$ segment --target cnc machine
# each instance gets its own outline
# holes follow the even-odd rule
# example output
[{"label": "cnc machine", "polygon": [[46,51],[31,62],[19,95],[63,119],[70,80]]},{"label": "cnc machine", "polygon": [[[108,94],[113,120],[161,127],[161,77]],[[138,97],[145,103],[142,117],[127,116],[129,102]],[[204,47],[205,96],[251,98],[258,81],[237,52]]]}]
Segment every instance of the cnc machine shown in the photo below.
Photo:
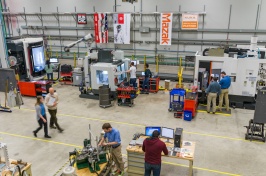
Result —
[{"label": "cnc machine", "polygon": [[80,86],[81,95],[80,96],[81,98],[85,98],[98,99],[99,91],[99,87],[104,85],[108,85],[111,91],[111,95],[114,99],[116,96],[116,92],[117,84],[121,83],[127,75],[124,71],[128,70],[130,59],[124,59],[124,51],[116,51],[96,49],[91,49],[91,45],[93,42],[93,38],[94,38],[92,34],[89,34],[81,39],[66,46],[64,50],[69,52],[70,48],[83,41],[88,43],[88,56],[85,56],[85,58],[78,58],[78,66],[82,68],[84,76],[84,80],[82,82]]}]

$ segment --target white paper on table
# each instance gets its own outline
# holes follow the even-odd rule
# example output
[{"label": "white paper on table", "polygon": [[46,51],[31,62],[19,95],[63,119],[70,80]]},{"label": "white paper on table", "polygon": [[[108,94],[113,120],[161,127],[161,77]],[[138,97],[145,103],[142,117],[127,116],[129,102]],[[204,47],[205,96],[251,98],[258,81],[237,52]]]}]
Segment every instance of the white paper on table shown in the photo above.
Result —
[{"label": "white paper on table", "polygon": [[49,106],[53,106],[55,101],[55,98],[54,97],[50,97],[48,102],[47,105]]}]

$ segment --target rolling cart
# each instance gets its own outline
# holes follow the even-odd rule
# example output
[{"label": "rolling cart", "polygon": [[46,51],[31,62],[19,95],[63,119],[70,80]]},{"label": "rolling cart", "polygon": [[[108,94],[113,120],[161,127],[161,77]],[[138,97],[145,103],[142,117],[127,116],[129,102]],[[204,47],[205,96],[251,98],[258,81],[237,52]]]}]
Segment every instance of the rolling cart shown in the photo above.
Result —
[{"label": "rolling cart", "polygon": [[171,111],[178,111],[182,110],[183,111],[185,96],[186,91],[183,89],[175,88],[171,90],[169,94],[170,94],[169,107],[168,111],[170,112]]},{"label": "rolling cart", "polygon": [[134,103],[134,99],[136,98],[136,90],[132,87],[120,87],[116,89],[117,91],[117,102],[118,106],[123,106],[121,105],[132,107]]}]

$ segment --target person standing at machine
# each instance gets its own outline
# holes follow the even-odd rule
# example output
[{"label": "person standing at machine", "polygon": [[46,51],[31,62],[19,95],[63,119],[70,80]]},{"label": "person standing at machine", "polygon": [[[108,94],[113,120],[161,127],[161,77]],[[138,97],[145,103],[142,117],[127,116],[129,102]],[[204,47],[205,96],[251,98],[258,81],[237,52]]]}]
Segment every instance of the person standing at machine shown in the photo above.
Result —
[{"label": "person standing at machine", "polygon": [[165,143],[163,142],[159,139],[160,133],[158,130],[154,130],[156,131],[153,131],[152,136],[151,138],[147,138],[144,140],[142,148],[143,152],[145,152],[145,172],[144,176],[149,176],[151,175],[151,171],[153,171],[153,176],[160,176],[161,166],[161,154],[163,151],[164,155],[168,155],[168,150]]},{"label": "person standing at machine", "polygon": [[39,127],[37,129],[33,131],[34,136],[37,137],[37,134],[39,130],[41,130],[44,125],[44,135],[45,133],[44,137],[47,138],[52,138],[48,135],[48,131],[47,122],[46,113],[44,103],[43,105],[44,100],[42,96],[37,96],[37,102],[35,104],[36,114],[37,120],[39,124]]},{"label": "person standing at machine", "polygon": [[136,67],[134,66],[134,62],[131,62],[130,67],[130,69],[126,71],[126,73],[130,73],[130,84],[133,85],[134,88],[137,88],[136,79]]},{"label": "person standing at machine", "polygon": [[143,81],[142,88],[142,92],[140,93],[145,93],[145,87],[147,87],[146,92],[146,94],[149,94],[150,87],[149,84],[150,76],[151,78],[152,74],[149,68],[149,64],[146,63],[145,66],[145,77]]},{"label": "person standing at machine", "polygon": [[60,131],[58,132],[62,132],[65,130],[61,128],[58,123],[56,115],[57,113],[57,109],[58,101],[59,101],[57,93],[55,93],[53,88],[49,88],[49,92],[46,96],[45,99],[45,103],[48,108],[49,113],[51,117],[50,118],[50,128],[52,128],[56,129],[56,128]]},{"label": "person standing at machine", "polygon": [[47,75],[47,79],[50,81],[53,81],[53,70],[54,66],[52,64],[51,65],[49,60],[48,60],[46,61],[45,70]]},{"label": "person standing at machine", "polygon": [[224,71],[222,73],[221,71],[221,76],[222,78],[219,83],[221,86],[221,93],[219,97],[219,109],[221,112],[223,103],[223,98],[225,99],[226,111],[229,111],[229,100],[228,96],[229,90],[228,90],[231,84],[231,78],[229,76],[228,77]]},{"label": "person standing at machine", "polygon": [[212,111],[214,115],[216,111],[216,104],[217,94],[220,95],[221,91],[221,87],[217,81],[218,79],[217,77],[213,77],[213,83],[212,81],[206,90],[207,98],[207,112],[210,113],[210,106],[212,101]]},{"label": "person standing at machine", "polygon": [[[99,143],[98,145],[101,146],[110,146],[111,148],[111,154],[114,161],[118,169],[116,173],[120,174],[118,175],[123,175],[124,173],[124,163],[122,159],[121,147],[122,149],[121,143],[120,132],[116,129],[111,127],[110,123],[104,123],[102,127],[105,133],[103,137]],[[105,142],[106,137],[108,139],[108,143]]]}]

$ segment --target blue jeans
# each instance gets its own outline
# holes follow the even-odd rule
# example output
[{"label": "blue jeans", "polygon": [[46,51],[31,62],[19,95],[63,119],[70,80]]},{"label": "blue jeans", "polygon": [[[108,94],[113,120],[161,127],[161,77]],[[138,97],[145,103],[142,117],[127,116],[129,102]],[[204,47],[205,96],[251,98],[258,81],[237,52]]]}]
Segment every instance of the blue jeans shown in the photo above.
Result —
[{"label": "blue jeans", "polygon": [[153,171],[153,176],[160,176],[161,166],[161,164],[157,165],[150,164],[146,162],[145,163],[145,172],[144,176],[150,176],[151,175],[151,171]]},{"label": "blue jeans", "polygon": [[[47,73],[47,79],[53,81],[53,73]],[[51,78],[50,79],[50,77],[51,77]]]},{"label": "blue jeans", "polygon": [[145,91],[145,85],[147,88],[147,92],[149,92],[149,77],[146,77],[143,82],[142,89],[142,91]]},{"label": "blue jeans", "polygon": [[130,85],[131,85],[135,88],[137,88],[136,78],[130,78]]}]

